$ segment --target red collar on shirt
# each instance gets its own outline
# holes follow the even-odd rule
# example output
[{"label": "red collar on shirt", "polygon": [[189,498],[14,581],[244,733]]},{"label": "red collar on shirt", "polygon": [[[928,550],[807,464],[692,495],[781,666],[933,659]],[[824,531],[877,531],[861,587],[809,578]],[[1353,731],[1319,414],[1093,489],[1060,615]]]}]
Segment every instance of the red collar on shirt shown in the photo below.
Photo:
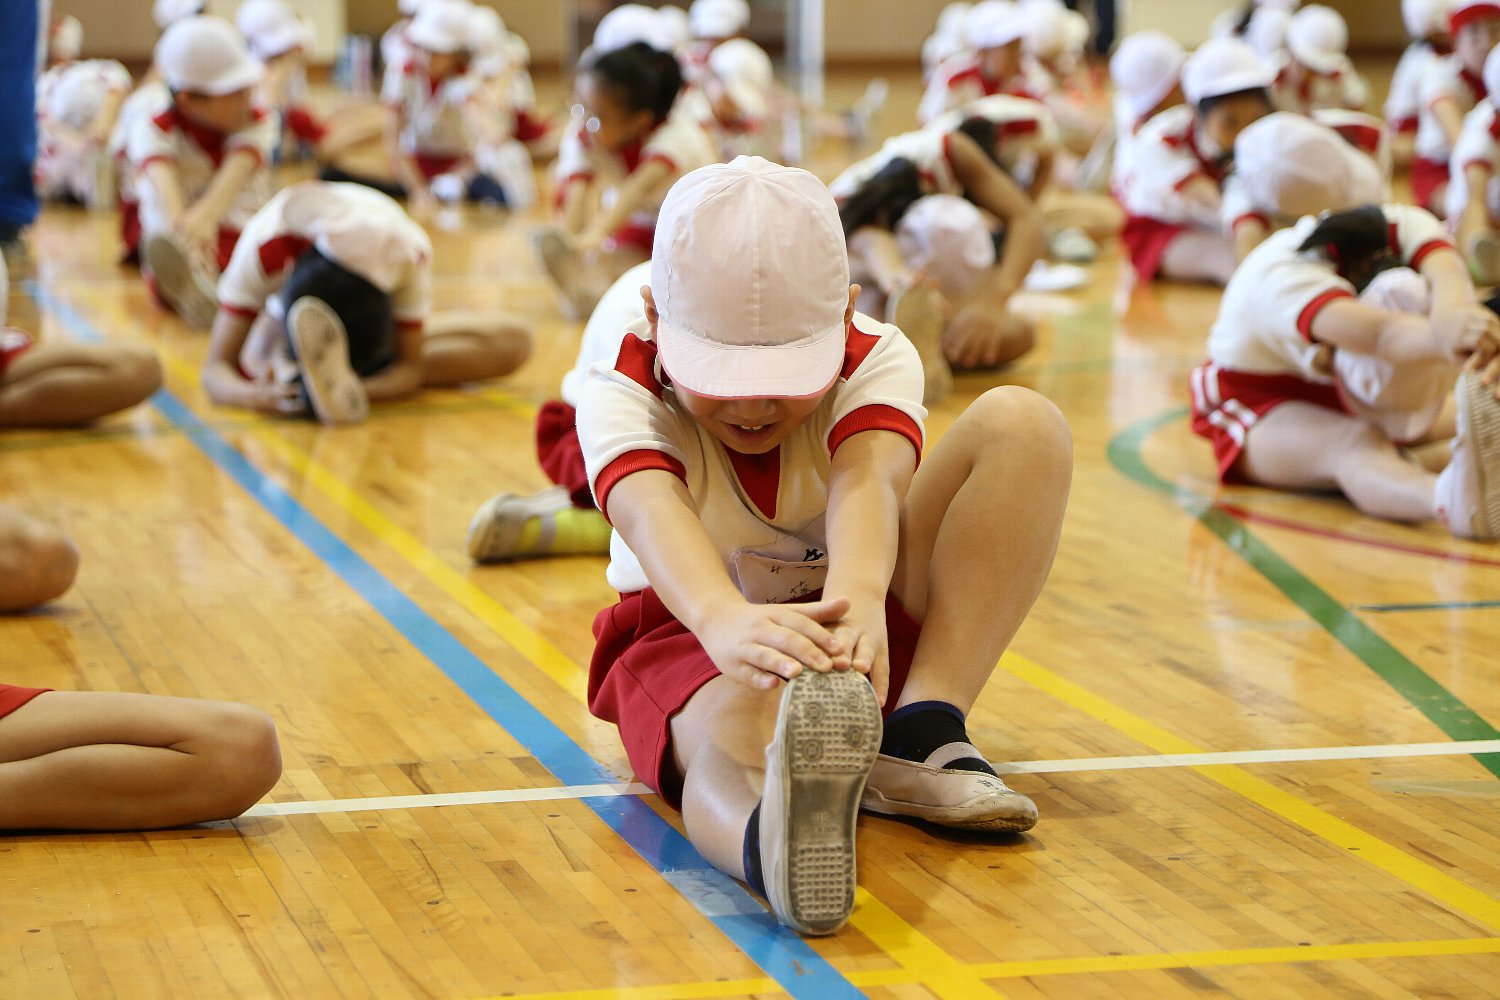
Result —
[{"label": "red collar on shirt", "polygon": [[1476,102],[1483,99],[1487,96],[1487,90],[1482,76],[1473,73],[1465,67],[1460,66],[1459,71],[1460,78],[1469,88]]},{"label": "red collar on shirt", "polygon": [[1163,140],[1170,147],[1180,149],[1185,148],[1194,156],[1204,173],[1217,183],[1222,182],[1226,174],[1225,167],[1207,158],[1202,152],[1197,142],[1198,123],[1194,117],[1185,133],[1165,136]]},{"label": "red collar on shirt", "polygon": [[191,119],[174,103],[162,114],[154,120],[158,127],[164,130],[177,130],[183,132],[206,153],[216,166],[221,162],[228,135]]}]

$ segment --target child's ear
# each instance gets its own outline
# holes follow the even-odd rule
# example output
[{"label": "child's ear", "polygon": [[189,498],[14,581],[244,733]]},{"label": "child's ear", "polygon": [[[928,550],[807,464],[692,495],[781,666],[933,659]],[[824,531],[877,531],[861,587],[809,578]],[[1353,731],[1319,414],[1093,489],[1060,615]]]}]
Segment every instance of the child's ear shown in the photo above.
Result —
[{"label": "child's ear", "polygon": [[849,291],[849,297],[844,318],[844,324],[846,327],[852,322],[852,318],[855,311],[855,304],[862,289],[860,284],[851,284]]},{"label": "child's ear", "polygon": [[652,291],[649,285],[644,285],[639,289],[645,309],[645,315],[650,325],[654,330],[658,322],[659,314],[654,302]]}]

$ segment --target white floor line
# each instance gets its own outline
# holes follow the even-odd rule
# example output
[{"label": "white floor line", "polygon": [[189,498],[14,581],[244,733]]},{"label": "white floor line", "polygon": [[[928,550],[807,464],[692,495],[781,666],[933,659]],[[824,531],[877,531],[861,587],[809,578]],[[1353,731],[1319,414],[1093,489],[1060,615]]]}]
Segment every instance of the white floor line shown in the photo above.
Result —
[{"label": "white floor line", "polygon": [[[1002,774],[1036,774],[1156,768],[1444,756],[1463,756],[1484,753],[1500,753],[1500,739],[1449,742],[1149,755],[996,763],[996,770]],[[650,789],[638,782],[452,793],[269,803],[258,804],[243,814],[244,818],[512,803],[516,802],[566,800],[594,797],[650,794]]]}]

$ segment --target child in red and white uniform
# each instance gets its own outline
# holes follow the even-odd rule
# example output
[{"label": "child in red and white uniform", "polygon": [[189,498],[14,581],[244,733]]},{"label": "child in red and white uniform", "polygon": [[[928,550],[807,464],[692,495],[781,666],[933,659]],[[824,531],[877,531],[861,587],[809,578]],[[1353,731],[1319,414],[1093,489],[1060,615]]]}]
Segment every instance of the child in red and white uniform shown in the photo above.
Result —
[{"label": "child in red and white uniform", "polygon": [[1225,229],[1233,235],[1236,258],[1240,262],[1273,231],[1293,225],[1304,216],[1380,203],[1388,198],[1387,180],[1375,160],[1345,139],[1338,131],[1313,119],[1293,112],[1277,111],[1256,121],[1241,132],[1235,143],[1235,170],[1226,181],[1221,216]]},{"label": "child in red and white uniform", "polygon": [[156,48],[156,62],[172,95],[172,105],[153,118],[135,121],[127,144],[139,209],[143,270],[157,295],[192,327],[207,328],[215,310],[211,283],[227,261],[241,228],[270,195],[268,162],[274,140],[274,120],[252,105],[252,90],[264,74],[231,24],[213,17],[194,17],[178,21],[164,32]]},{"label": "child in red and white uniform", "polygon": [[1466,116],[1450,162],[1451,177],[1447,201],[1448,223],[1476,278],[1485,285],[1500,285],[1500,120],[1495,103],[1500,91],[1500,47],[1496,47],[1485,60],[1484,73],[1488,95]]},{"label": "child in red and white uniform", "polygon": [[1448,19],[1454,43],[1454,51],[1431,66],[1423,76],[1419,92],[1421,102],[1410,175],[1413,194],[1417,203],[1442,217],[1446,209],[1446,191],[1449,181],[1449,159],[1462,127],[1464,116],[1487,95],[1482,73],[1485,59],[1500,39],[1500,4],[1492,0],[1455,0]]},{"label": "child in red and white uniform", "polygon": [[1319,4],[1301,8],[1291,19],[1287,28],[1285,53],[1276,60],[1276,74],[1271,87],[1272,100],[1278,109],[1306,114],[1324,108],[1360,110],[1368,100],[1368,86],[1347,56],[1348,32],[1344,19],[1333,9]]},{"label": "child in red and white uniform", "polygon": [[1126,175],[1126,167],[1140,131],[1149,119],[1183,102],[1179,79],[1188,54],[1179,42],[1162,32],[1144,31],[1130,34],[1121,40],[1110,60],[1109,69],[1114,90],[1112,170],[1111,189],[1114,190],[1115,179]]},{"label": "child in red and white uniform", "polygon": [[[1267,239],[1248,256],[1228,285],[1208,343],[1209,362],[1192,372],[1193,431],[1213,442],[1220,478],[1294,490],[1339,489],[1361,512],[1402,522],[1439,519],[1457,537],[1490,539],[1500,535],[1500,406],[1492,361],[1500,347],[1500,322],[1477,302],[1464,265],[1435,217],[1413,206],[1387,204],[1307,218]],[[1357,296],[1391,262],[1418,271],[1430,290],[1430,314],[1422,315]],[[1453,436],[1452,459],[1438,475],[1403,457],[1397,446],[1443,440]],[[1443,402],[1456,380],[1457,424],[1445,415]],[[1349,379],[1350,370],[1372,379]]]},{"label": "child in red and white uniform", "polygon": [[247,224],[242,239],[218,283],[219,307],[203,372],[204,387],[214,401],[274,413],[299,413],[307,406],[324,423],[347,423],[363,419],[369,402],[400,398],[427,386],[450,385],[505,375],[516,369],[529,354],[530,332],[508,316],[477,314],[431,314],[431,244],[424,230],[391,198],[361,185],[306,180],[281,191]]},{"label": "child in red and white uniform", "polygon": [[108,143],[122,104],[133,86],[129,72],[115,60],[74,61],[49,70],[43,79],[48,81],[44,88],[39,80],[37,110],[37,156],[34,166],[34,180],[38,194],[44,198],[74,198],[94,208],[112,209],[115,203],[115,173]]},{"label": "child in red and white uniform", "polygon": [[398,18],[383,34],[379,44],[382,69],[382,80],[381,93],[392,91],[397,87],[396,81],[413,55],[408,33],[413,18],[423,0],[397,0]]},{"label": "child in red and white uniform", "polygon": [[252,53],[267,69],[257,93],[257,106],[277,116],[280,135],[279,150],[315,149],[328,136],[329,126],[311,108],[305,65],[305,53],[312,41],[311,31],[283,0],[245,0],[236,13],[236,23]]},{"label": "child in red and white uniform", "polygon": [[970,12],[964,25],[969,51],[939,66],[929,82],[917,110],[917,121],[924,125],[945,112],[961,108],[978,98],[1000,94],[1032,98],[1037,96],[1028,88],[1022,60],[1022,43],[1028,27],[1027,17],[1018,6],[1005,0],[981,0]]},{"label": "child in red and white uniform", "polygon": [[1067,430],[1055,407],[1029,390],[1005,386],[982,395],[923,456],[920,363],[899,330],[856,314],[834,201],[813,174],[746,157],[693,172],[674,186],[662,210],[643,321],[633,326],[613,364],[594,366],[577,423],[594,495],[615,529],[607,578],[622,599],[597,617],[589,687],[591,712],[615,724],[636,774],[683,814],[692,844],[714,865],[766,895],[778,920],[806,935],[833,933],[851,913],[855,889],[855,819],[859,808],[970,829],[1024,831],[1037,821],[1034,803],[1004,785],[968,738],[963,721],[1043,584],[1055,547],[1072,464]]},{"label": "child in red and white uniform", "polygon": [[965,34],[965,23],[973,5],[964,1],[946,4],[939,15],[934,31],[923,43],[921,51],[923,83],[928,83],[940,65],[967,52],[967,40]]},{"label": "child in red and white uniform", "polygon": [[695,87],[699,85],[707,71],[707,63],[714,49],[725,42],[742,34],[749,26],[751,12],[747,0],[693,0],[688,11],[689,23],[692,39],[683,52],[683,70],[686,83]]},{"label": "child in red and white uniform", "polygon": [[1402,15],[1408,33],[1412,40],[1403,52],[1392,75],[1383,112],[1392,140],[1393,158],[1397,167],[1406,167],[1411,161],[1421,105],[1420,91],[1422,80],[1434,64],[1452,51],[1452,39],[1449,33],[1449,15],[1451,0],[1402,0]]},{"label": "child in red and white uniform", "polygon": [[1235,139],[1246,126],[1271,111],[1267,89],[1272,74],[1246,44],[1230,38],[1214,38],[1205,43],[1185,62],[1181,85],[1189,104],[1173,107],[1157,115],[1136,133],[1128,157],[1116,165],[1115,190],[1128,216],[1122,235],[1137,281],[1151,281],[1157,277],[1225,283],[1236,266],[1232,243],[1222,224],[1222,186],[1230,171]]},{"label": "child in red and white uniform", "polygon": [[1023,47],[1026,89],[1047,107],[1056,122],[1063,147],[1079,155],[1086,154],[1109,119],[1088,74],[1080,71],[1084,68],[1083,56],[1090,34],[1089,22],[1082,14],[1064,7],[1055,0],[1034,0],[1024,7],[1028,25]]},{"label": "child in red and white uniform", "polygon": [[639,42],[600,56],[578,76],[576,116],[565,131],[555,169],[559,227],[539,234],[538,245],[545,266],[576,316],[588,316],[606,288],[623,272],[649,256],[658,211],[669,187],[681,174],[716,160],[712,140],[696,120],[676,105],[683,83],[676,56]]}]

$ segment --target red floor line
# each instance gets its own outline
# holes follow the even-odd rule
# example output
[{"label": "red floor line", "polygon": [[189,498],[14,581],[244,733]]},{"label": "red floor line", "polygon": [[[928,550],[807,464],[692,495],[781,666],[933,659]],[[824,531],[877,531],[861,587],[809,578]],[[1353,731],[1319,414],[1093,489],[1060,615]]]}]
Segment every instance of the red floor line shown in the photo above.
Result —
[{"label": "red floor line", "polygon": [[1363,537],[1320,527],[1293,520],[1255,513],[1234,505],[1220,503],[1217,507],[1238,520],[1269,525],[1316,536],[1415,555],[1477,565],[1500,567],[1500,559],[1468,555],[1420,546]]}]

